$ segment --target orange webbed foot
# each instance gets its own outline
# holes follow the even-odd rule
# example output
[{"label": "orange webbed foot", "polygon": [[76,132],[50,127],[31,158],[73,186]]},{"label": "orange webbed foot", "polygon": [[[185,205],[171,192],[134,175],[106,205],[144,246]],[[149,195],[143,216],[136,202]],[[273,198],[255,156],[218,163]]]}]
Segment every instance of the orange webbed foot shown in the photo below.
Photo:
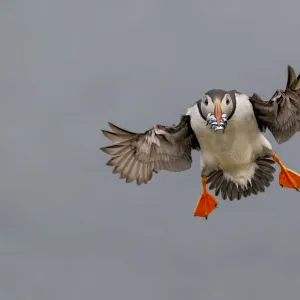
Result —
[{"label": "orange webbed foot", "polygon": [[202,194],[199,199],[197,204],[194,210],[194,216],[203,217],[204,217],[207,219],[209,214],[217,207],[218,203],[216,199],[209,193],[208,193],[206,189],[206,185],[207,179],[205,178],[202,179],[203,190]]},{"label": "orange webbed foot", "polygon": [[293,188],[297,190],[298,191],[300,191],[300,174],[297,173],[285,167],[281,161],[278,156],[274,155],[274,160],[280,165],[281,169],[279,176],[279,183],[282,187],[289,188]]},{"label": "orange webbed foot", "polygon": [[289,188],[293,188],[297,190],[299,193],[300,185],[300,175],[297,173],[289,169],[281,169],[279,176],[279,183],[282,187]]}]

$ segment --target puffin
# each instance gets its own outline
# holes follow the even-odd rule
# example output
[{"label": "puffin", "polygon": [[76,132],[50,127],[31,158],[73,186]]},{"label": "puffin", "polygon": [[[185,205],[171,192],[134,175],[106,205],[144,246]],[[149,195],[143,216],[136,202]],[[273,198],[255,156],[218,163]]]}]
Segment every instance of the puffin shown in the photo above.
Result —
[{"label": "puffin", "polygon": [[280,166],[279,183],[281,187],[300,190],[300,174],[286,167],[264,134],[269,129],[278,145],[287,142],[300,130],[300,75],[296,76],[294,69],[288,64],[287,71],[287,81],[285,89],[277,89],[272,97],[267,100],[262,99],[256,92],[250,96],[236,90],[211,89],[200,97],[180,118],[179,123],[168,126],[158,124],[143,132],[139,133],[130,131],[108,122],[111,130],[102,130],[103,135],[113,143],[99,149],[111,156],[106,165],[113,168],[112,173],[120,174],[120,179],[125,179],[126,183],[135,182],[139,185],[146,184],[151,180],[153,175],[163,170],[171,172],[180,172],[190,169],[192,165],[192,150],[200,152],[200,163],[202,190],[200,197],[194,209],[194,216],[207,219],[219,204],[215,197],[220,197],[224,200],[238,200],[264,192],[274,179],[275,163]]}]

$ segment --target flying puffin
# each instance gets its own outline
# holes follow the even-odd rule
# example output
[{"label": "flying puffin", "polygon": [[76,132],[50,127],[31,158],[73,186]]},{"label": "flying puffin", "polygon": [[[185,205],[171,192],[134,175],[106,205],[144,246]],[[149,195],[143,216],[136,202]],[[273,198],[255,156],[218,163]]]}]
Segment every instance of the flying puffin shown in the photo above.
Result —
[{"label": "flying puffin", "polygon": [[296,132],[300,131],[300,73],[297,78],[292,66],[288,66],[288,77],[285,90],[278,89],[268,101],[262,100],[255,92],[251,97],[235,90],[226,91],[219,89],[213,89],[205,93],[194,105],[187,109],[186,114],[181,116],[180,122],[176,125],[169,126],[157,125],[142,133],[136,133],[121,128],[109,122],[112,132],[103,130],[103,134],[115,144],[100,149],[113,157],[106,164],[113,167],[113,173],[120,173],[120,178],[125,179],[127,183],[135,181],[139,185],[150,181],[153,174],[163,170],[178,172],[191,168],[192,162],[191,151],[196,150],[200,152],[200,160],[202,183],[202,193],[194,210],[194,216],[207,218],[210,213],[216,208],[218,203],[214,196],[208,192],[207,184],[210,190],[214,190],[215,195],[230,200],[239,199],[264,191],[274,179],[273,174],[275,170],[273,165],[275,161],[280,167],[279,184],[286,188],[300,189],[300,175],[286,167],[281,161],[269,142],[263,134],[267,129],[271,132],[278,144],[288,141]]}]

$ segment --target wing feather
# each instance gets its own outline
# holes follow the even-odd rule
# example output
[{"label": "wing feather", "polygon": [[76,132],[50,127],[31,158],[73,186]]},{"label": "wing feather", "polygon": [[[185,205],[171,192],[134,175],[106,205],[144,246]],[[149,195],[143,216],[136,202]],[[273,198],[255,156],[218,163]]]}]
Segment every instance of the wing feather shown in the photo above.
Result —
[{"label": "wing feather", "polygon": [[276,141],[280,144],[289,140],[295,133],[300,131],[300,75],[296,76],[294,69],[290,66],[288,66],[288,78],[285,90],[277,90],[270,100],[266,101],[262,100],[255,92],[250,98],[260,131],[265,131],[269,129]]},{"label": "wing feather", "polygon": [[190,169],[192,162],[191,150],[200,150],[200,146],[196,137],[190,125],[190,116],[186,115],[181,117],[180,122],[176,125],[168,126],[156,125],[143,133],[135,133],[121,128],[111,123],[109,125],[113,132],[102,130],[103,135],[115,144],[109,146],[100,148],[104,152],[112,157],[107,163],[107,165],[113,167],[113,173],[120,173],[120,179],[126,179],[127,183],[135,181],[139,184],[146,183],[151,180],[153,173],[157,173],[161,170],[165,170],[173,172],[178,172]]}]

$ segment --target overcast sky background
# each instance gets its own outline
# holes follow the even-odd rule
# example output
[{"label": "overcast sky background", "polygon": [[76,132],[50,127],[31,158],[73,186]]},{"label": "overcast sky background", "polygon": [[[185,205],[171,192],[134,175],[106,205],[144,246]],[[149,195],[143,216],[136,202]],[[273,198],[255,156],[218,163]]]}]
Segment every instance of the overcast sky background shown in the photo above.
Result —
[{"label": "overcast sky background", "polygon": [[[110,143],[101,135],[100,128],[107,128],[107,120],[131,130],[144,131],[156,123],[169,125],[178,121],[181,114],[210,88],[236,89],[250,94],[256,92],[268,99],[277,88],[285,88],[288,63],[300,73],[299,1],[231,0],[227,1],[129,0],[72,1],[68,0],[1,1],[0,10],[0,141],[0,194],[0,298],[4,300],[40,300],[125,299],[161,300],[203,299],[207,300],[296,299],[300,292],[300,216],[300,194],[293,190],[281,189],[278,183],[278,175],[267,193],[233,202],[219,200],[219,208],[212,213],[207,221],[193,217],[193,210],[201,192],[199,154],[194,152],[194,168],[182,173],[160,173],[147,185],[124,184],[105,164],[109,157],[97,149]],[[268,133],[284,164],[300,172],[299,148],[300,134],[279,147]]]}]

